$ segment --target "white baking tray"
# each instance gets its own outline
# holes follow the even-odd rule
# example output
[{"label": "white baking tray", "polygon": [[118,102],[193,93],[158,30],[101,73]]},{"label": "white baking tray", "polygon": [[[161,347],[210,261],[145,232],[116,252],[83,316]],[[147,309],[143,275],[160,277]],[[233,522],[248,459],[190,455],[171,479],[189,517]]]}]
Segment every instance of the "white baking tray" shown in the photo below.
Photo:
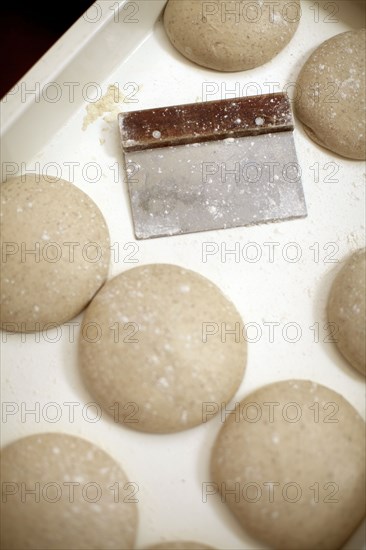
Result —
[{"label": "white baking tray", "polygon": [[[302,2],[302,18],[298,30],[288,47],[269,63],[251,71],[226,74],[200,68],[182,57],[170,44],[164,32],[161,16],[165,0],[103,1],[96,3],[56,44],[2,101],[2,177],[34,169],[71,180],[97,202],[108,223],[114,250],[110,277],[134,266],[154,262],[175,263],[194,270],[213,280],[235,303],[246,323],[251,323],[248,363],[245,376],[233,403],[264,384],[293,377],[314,380],[342,394],[365,417],[364,382],[327,340],[325,308],[329,288],[346,255],[365,244],[365,164],[340,158],[311,143],[296,120],[295,138],[308,209],[308,218],[283,223],[217,231],[137,242],[134,238],[116,120],[117,112],[183,103],[284,90],[292,94],[299,69],[312,51],[324,40],[343,31],[363,27],[363,9],[357,2]],[[137,548],[167,539],[194,539],[222,549],[264,548],[262,544],[250,538],[215,498],[202,502],[201,483],[210,479],[209,466],[210,447],[221,425],[219,416],[201,427],[164,437],[138,433],[117,425],[104,415],[99,422],[87,421],[85,405],[93,400],[81,382],[77,366],[77,344],[70,339],[71,328],[63,326],[44,335],[2,335],[2,400],[20,408],[18,413],[2,419],[2,446],[30,433],[54,431],[80,435],[101,446],[123,466],[131,480],[139,484],[139,524]],[[119,104],[112,104],[112,112],[105,112],[82,130],[87,107],[114,83],[121,94]],[[362,547],[363,532],[360,528],[345,547],[356,550]],[[77,402],[74,421],[70,422],[67,402]],[[280,323],[271,344],[268,323]],[[37,407],[41,414],[21,416],[21,411]],[[61,419],[50,422],[55,411],[48,403],[56,403]],[[224,253],[236,247],[241,257]],[[297,342],[288,342],[296,337],[295,331],[302,335]],[[298,262],[289,260],[301,254]],[[81,315],[73,321],[80,325]]]}]

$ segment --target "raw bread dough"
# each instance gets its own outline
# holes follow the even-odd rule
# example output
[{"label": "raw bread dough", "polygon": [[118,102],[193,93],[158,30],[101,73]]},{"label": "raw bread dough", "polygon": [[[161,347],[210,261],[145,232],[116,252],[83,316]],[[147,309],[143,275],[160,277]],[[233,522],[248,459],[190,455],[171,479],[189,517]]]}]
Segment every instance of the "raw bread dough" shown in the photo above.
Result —
[{"label": "raw bread dough", "polygon": [[365,100],[366,94],[365,66],[366,38],[366,30],[359,30],[342,33],[326,41],[318,47],[305,64],[299,75],[297,83],[297,99],[295,103],[297,115],[304,125],[304,129],[311,139],[322,146],[342,156],[353,159],[366,159],[366,140],[365,136],[366,118]]},{"label": "raw bread dough", "polygon": [[190,541],[172,541],[170,542],[166,542],[158,544],[151,546],[149,546],[147,550],[214,550],[213,547],[205,545],[204,544]]},{"label": "raw bread dough", "polygon": [[278,382],[264,387],[252,393],[237,406],[236,414],[228,415],[215,443],[212,453],[212,478],[221,492],[221,496],[247,532],[274,548],[284,550],[339,549],[360,523],[365,513],[365,423],[353,407],[341,396],[328,388],[309,381],[295,380]]},{"label": "raw bread dough", "polygon": [[[93,300],[85,313],[80,338],[80,360],[82,376],[90,392],[99,404],[120,423],[136,430],[158,433],[174,432],[193,427],[212,417],[207,411],[213,411],[221,401],[231,399],[241,382],[246,364],[246,344],[241,335],[227,334],[225,343],[221,324],[225,323],[228,330],[244,328],[241,319],[233,305],[214,284],[198,274],[174,265],[155,264],[131,269],[108,282]],[[204,343],[206,332],[216,334],[208,335]]]},{"label": "raw bread dough", "polygon": [[[26,332],[39,330],[68,321],[77,315],[88,303],[107,278],[110,255],[108,230],[104,219],[96,204],[84,193],[74,185],[64,180],[49,181],[40,175],[28,175],[7,180],[1,187],[1,239],[2,253],[1,276],[1,327],[7,331]],[[25,251],[37,251],[32,254]]]},{"label": "raw bread dough", "polygon": [[336,277],[333,283],[329,297],[328,304],[328,318],[330,322],[335,323],[337,331],[334,335],[338,348],[351,365],[361,373],[366,375],[366,310],[365,306],[366,286],[366,250],[362,249],[354,253],[348,260]]},{"label": "raw bread dough", "polygon": [[279,0],[271,5],[250,0],[220,1],[215,0],[210,2],[203,0],[169,0],[164,13],[164,24],[168,37],[177,50],[190,60],[202,66],[221,71],[241,71],[260,66],[272,59],[288,44],[296,30],[301,16],[301,10],[299,0],[290,3],[285,0]]},{"label": "raw bread dough", "polygon": [[130,549],[134,547],[137,525],[137,508],[131,495],[131,486],[119,465],[106,453],[86,440],[65,434],[47,433],[23,438],[6,447],[1,453],[1,464],[3,495],[1,506],[2,529],[1,534],[1,548],[8,550],[30,549],[35,550],[114,549]]}]

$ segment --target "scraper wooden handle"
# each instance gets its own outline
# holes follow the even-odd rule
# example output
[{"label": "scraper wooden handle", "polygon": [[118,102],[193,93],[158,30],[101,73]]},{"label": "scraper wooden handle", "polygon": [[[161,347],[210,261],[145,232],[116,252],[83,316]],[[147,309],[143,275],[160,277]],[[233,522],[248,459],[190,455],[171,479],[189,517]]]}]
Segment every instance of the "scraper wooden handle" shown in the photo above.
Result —
[{"label": "scraper wooden handle", "polygon": [[123,151],[130,152],[147,149],[211,141],[228,138],[233,138],[275,132],[293,130],[293,122],[290,103],[286,93],[274,93],[262,95],[182,105],[123,113],[119,114],[119,121]]}]

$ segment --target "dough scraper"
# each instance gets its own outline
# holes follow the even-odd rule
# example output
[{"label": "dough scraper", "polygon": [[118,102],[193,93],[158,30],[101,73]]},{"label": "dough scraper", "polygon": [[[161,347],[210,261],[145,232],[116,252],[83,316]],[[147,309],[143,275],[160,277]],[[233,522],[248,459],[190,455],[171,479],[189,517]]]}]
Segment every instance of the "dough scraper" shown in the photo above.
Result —
[{"label": "dough scraper", "polygon": [[301,178],[301,171],[297,158],[293,136],[293,120],[289,98],[285,93],[269,94],[135,111],[119,114],[119,125],[136,239],[141,239],[236,227],[305,217],[307,213]]}]

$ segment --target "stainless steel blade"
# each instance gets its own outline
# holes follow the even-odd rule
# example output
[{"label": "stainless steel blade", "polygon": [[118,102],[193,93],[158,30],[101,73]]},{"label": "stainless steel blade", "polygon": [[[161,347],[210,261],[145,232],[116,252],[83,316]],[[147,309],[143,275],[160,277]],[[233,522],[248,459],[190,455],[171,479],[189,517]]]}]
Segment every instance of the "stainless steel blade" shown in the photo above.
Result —
[{"label": "stainless steel blade", "polygon": [[125,153],[125,160],[136,238],[143,239],[219,229],[305,217],[307,213],[301,178],[301,170],[297,160],[292,130],[259,135],[151,149]]}]

